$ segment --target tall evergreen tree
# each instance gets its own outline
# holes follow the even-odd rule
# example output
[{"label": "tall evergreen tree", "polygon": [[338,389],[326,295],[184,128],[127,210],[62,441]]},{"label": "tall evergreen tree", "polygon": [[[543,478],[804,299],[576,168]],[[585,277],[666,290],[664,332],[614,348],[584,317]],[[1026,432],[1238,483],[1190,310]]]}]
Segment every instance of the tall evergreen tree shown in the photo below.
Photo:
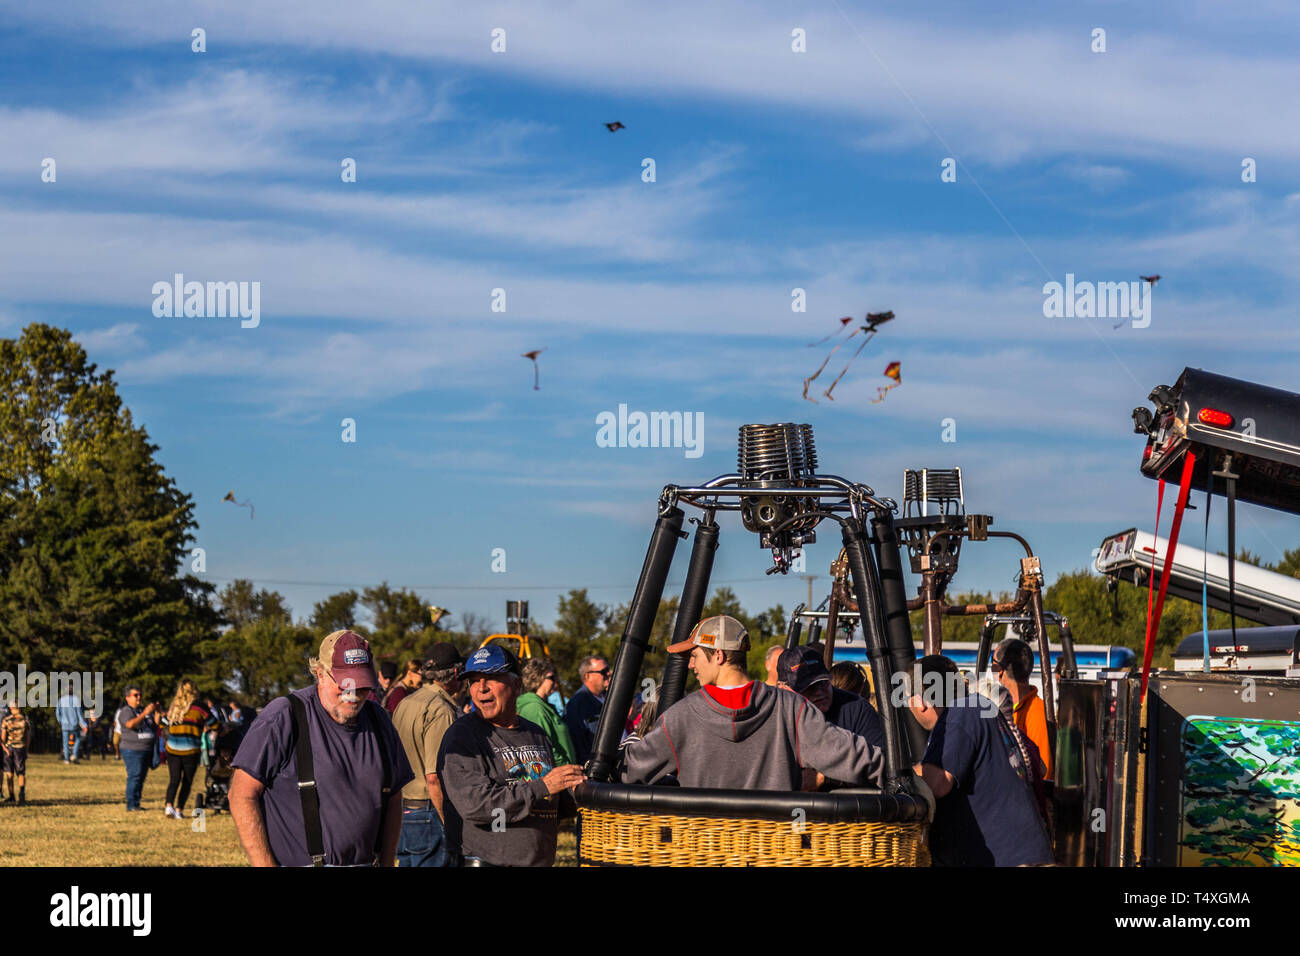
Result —
[{"label": "tall evergreen tree", "polygon": [[213,636],[219,618],[211,603],[212,586],[183,571],[195,527],[191,501],[164,472],[144,429],[136,426],[118,395],[111,370],[100,372],[66,330],[33,323],[16,339],[0,339],[0,596],[0,651],[8,663],[22,662],[31,670],[104,671],[106,686],[116,691],[127,681],[141,681],[150,694],[162,695],[196,664],[198,643]]}]

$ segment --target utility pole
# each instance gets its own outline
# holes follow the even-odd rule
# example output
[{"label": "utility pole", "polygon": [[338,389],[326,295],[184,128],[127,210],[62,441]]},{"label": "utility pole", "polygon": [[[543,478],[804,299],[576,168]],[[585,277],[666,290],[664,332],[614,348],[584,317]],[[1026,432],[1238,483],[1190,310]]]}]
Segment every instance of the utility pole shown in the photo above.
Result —
[{"label": "utility pole", "polygon": [[811,610],[813,607],[813,582],[817,575],[800,575],[807,582],[808,594],[806,607]]}]

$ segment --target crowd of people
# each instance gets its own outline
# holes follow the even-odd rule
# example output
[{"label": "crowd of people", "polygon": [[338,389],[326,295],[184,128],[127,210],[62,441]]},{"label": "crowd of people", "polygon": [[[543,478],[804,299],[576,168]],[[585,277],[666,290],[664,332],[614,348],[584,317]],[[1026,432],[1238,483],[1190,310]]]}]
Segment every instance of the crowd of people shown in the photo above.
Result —
[{"label": "crowd of people", "polygon": [[[558,674],[546,657],[520,661],[500,645],[488,644],[463,658],[452,644],[437,642],[399,671],[376,669],[367,641],[351,631],[328,636],[310,662],[315,684],[272,702],[252,724],[234,759],[229,804],[245,853],[254,865],[327,866],[536,866],[554,863],[559,821],[577,813],[572,790],[583,782],[612,677],[608,660],[594,655],[579,664],[581,685],[561,710],[551,704]],[[749,678],[749,637],[738,620],[720,616],[704,619],[672,653],[685,653],[701,688],[659,715],[653,694],[635,702],[624,724],[618,764],[621,782],[730,790],[808,791],[883,784],[885,738],[881,716],[863,693],[870,685],[857,666],[826,668],[821,647],[774,648],[765,658],[766,682]],[[1053,860],[1041,802],[1049,772],[1040,755],[1042,708],[1027,680],[1034,656],[1023,640],[999,643],[992,662],[1004,690],[994,701],[970,693],[937,701],[916,687],[908,709],[930,733],[928,748],[914,768],[917,789],[937,799],[929,846],[935,865],[1036,865]],[[957,672],[953,662],[936,654],[919,662],[919,682],[944,681]]]},{"label": "crowd of people", "polygon": [[229,767],[249,719],[244,709],[235,700],[222,707],[209,698],[201,696],[192,680],[184,679],[179,682],[168,708],[155,701],[145,703],[139,685],[128,686],[113,723],[113,747],[126,769],[126,810],[141,811],[140,800],[147,773],[166,764],[169,780],[165,795],[164,817],[182,820],[199,765],[206,767],[203,797],[196,797],[193,814],[225,810],[225,797],[233,771]]},{"label": "crowd of people", "polygon": [[[437,642],[400,666],[376,666],[366,639],[344,629],[326,637],[309,663],[313,684],[274,700],[259,713],[203,696],[191,680],[180,680],[169,705],[145,701],[138,686],[129,687],[113,721],[111,748],[126,766],[125,809],[138,812],[146,774],[167,764],[164,817],[182,820],[201,764],[206,777],[193,811],[231,812],[242,847],[252,865],[319,866],[533,866],[554,864],[559,821],[577,814],[572,790],[584,781],[612,677],[609,660],[594,654],[578,664],[580,685],[566,703],[559,695],[558,673],[548,657],[519,660],[499,644],[488,644],[463,657],[451,643]],[[827,668],[822,645],[771,648],[764,658],[765,682],[748,676],[749,636],[736,618],[715,615],[700,622],[670,653],[684,654],[701,688],[660,714],[654,693],[638,696],[623,724],[617,766],[621,782],[725,790],[814,791],[883,785],[885,730],[865,670],[844,661]],[[995,647],[991,664],[999,684],[972,694],[951,660],[936,654],[919,660],[908,708],[930,737],[914,770],[917,790],[937,801],[929,836],[934,865],[1037,865],[1053,861],[1045,818],[1052,775],[1045,710],[1031,683],[1034,653],[1026,642],[1012,637]],[[25,802],[25,760],[32,727],[12,703],[0,727],[7,802]],[[77,761],[76,735],[86,736],[93,719],[74,701],[59,701],[65,760]],[[962,688],[939,698],[924,691],[930,685]]]}]

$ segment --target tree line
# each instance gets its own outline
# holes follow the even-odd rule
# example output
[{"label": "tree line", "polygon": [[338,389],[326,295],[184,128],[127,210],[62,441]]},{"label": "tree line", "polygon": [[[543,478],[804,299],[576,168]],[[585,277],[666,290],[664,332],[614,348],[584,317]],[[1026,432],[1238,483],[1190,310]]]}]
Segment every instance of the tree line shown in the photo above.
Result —
[{"label": "tree line", "polygon": [[[331,594],[297,621],[282,595],[239,579],[218,590],[189,566],[195,527],[192,499],[165,474],[152,443],[119,398],[111,370],[101,372],[66,330],[33,323],[16,339],[0,339],[0,594],[0,653],[7,670],[103,671],[107,693],[118,696],[128,682],[141,684],[148,697],[164,700],[182,675],[193,677],[207,693],[258,706],[308,681],[307,659],[325,633],[349,626],[371,639],[377,658],[402,663],[436,640],[448,640],[466,654],[494,630],[477,615],[462,615],[458,629],[432,624],[426,600],[413,591],[381,585]],[[1145,631],[1147,592],[1126,583],[1108,591],[1105,580],[1085,569],[1060,574],[1044,595],[1047,608],[1069,617],[1079,643],[1116,644],[1140,649]],[[595,652],[612,661],[628,615],[628,604],[599,605],[581,588],[560,597],[551,624],[533,624],[532,634],[548,645],[565,693],[576,689],[578,661]],[[730,614],[747,625],[753,644],[750,673],[760,677],[765,649],[784,639],[789,616],[780,603],[759,612],[748,611],[729,588],[719,588],[710,598],[704,614]],[[1177,642],[1202,625],[1199,605],[1171,597],[1158,634],[1156,664],[1168,665]],[[677,597],[661,601],[643,674],[658,678],[676,615]],[[946,640],[973,640],[978,633],[979,618],[947,618]],[[1268,567],[1289,575],[1300,574],[1300,547]],[[964,594],[953,601],[994,601],[991,594]],[[1212,611],[1211,627],[1227,627],[1227,614]],[[1260,565],[1259,557],[1244,552],[1241,559]],[[914,635],[920,636],[919,614],[913,616]]]}]

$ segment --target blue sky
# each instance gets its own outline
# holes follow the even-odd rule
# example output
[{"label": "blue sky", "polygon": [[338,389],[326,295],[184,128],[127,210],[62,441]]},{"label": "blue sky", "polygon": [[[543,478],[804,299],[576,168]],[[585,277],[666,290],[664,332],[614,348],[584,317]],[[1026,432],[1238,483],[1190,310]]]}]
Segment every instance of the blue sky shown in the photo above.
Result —
[{"label": "blue sky", "polygon": [[[39,320],[70,327],[101,366],[116,369],[122,393],[182,488],[194,496],[208,573],[218,584],[242,576],[283,592],[299,616],[340,585],[411,584],[432,602],[504,623],[503,601],[524,596],[540,621],[551,621],[558,592],[586,585],[604,603],[630,600],[661,487],[732,471],[739,424],[793,420],[813,423],[824,468],[899,498],[904,467],[963,467],[969,508],[1027,536],[1049,575],[1085,566],[1104,534],[1152,521],[1156,487],[1137,473],[1141,441],[1130,433],[1128,411],[1190,365],[1300,391],[1294,367],[1300,148],[1294,53],[1300,19],[1288,4],[1084,5],[1054,12],[1026,2],[975,10],[966,4],[662,4],[619,10],[600,3],[510,4],[285,3],[250,10],[144,1],[127,6],[70,1],[51,11],[6,4],[0,58],[0,335]],[[1125,281],[1159,272],[1150,328],[1042,316],[1047,281]],[[180,271],[189,279],[262,283],[261,326],[243,330],[236,319],[154,318],[151,287]],[[805,345],[832,330],[839,316],[886,309],[899,315],[868,347],[827,405],[802,402],[799,385],[825,354]],[[596,447],[596,416],[623,403],[633,410],[703,412],[705,451]],[[802,580],[764,578],[765,556],[738,523],[725,525],[716,574],[756,610],[805,595]],[[1270,559],[1300,542],[1295,519],[1243,505],[1240,543]],[[955,589],[1011,589],[1017,555],[993,544],[968,551]],[[829,532],[808,557],[821,589],[836,547]],[[873,406],[884,365],[901,360],[903,384]],[[542,347],[540,392],[521,352]],[[256,517],[220,501],[229,489],[255,503]],[[941,161],[958,159],[957,183],[940,182]],[[342,158],[357,159],[357,183],[340,181]],[[192,28],[206,29],[207,53],[191,53]],[[57,160],[57,182],[40,181],[42,158]],[[506,29],[506,53],[490,52],[493,28]],[[1242,158],[1256,160],[1258,181],[1241,182]],[[806,30],[807,53],[790,51],[793,28]],[[794,287],[807,290],[807,312],[790,310]],[[1107,30],[1107,52],[1090,51],[1095,27]],[[492,289],[506,289],[506,312],[490,311]],[[356,420],[357,442],[341,442],[342,419]],[[507,573],[490,571],[496,547],[506,549]],[[957,442],[941,442],[943,419],[956,420]],[[641,181],[643,158],[655,159],[656,182]]]}]

